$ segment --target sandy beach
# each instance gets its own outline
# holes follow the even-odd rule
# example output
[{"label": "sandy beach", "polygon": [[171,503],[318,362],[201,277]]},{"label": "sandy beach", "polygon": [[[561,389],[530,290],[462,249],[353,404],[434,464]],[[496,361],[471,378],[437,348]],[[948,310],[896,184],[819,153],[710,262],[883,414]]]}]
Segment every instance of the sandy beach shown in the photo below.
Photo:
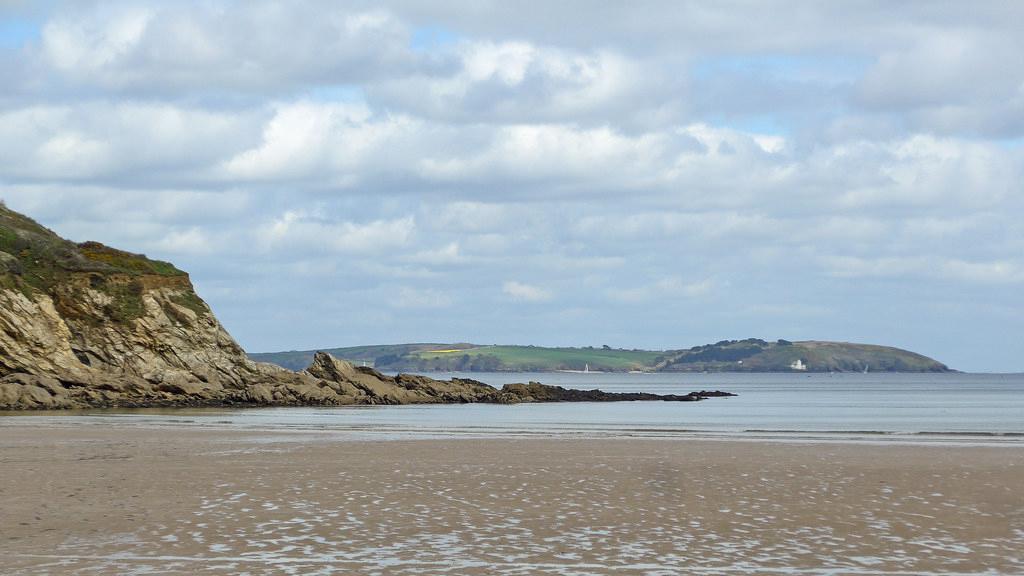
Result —
[{"label": "sandy beach", "polygon": [[820,444],[682,440],[472,439],[353,441],[342,435],[243,431],[5,426],[0,442],[0,568],[4,574],[640,574],[1024,574],[1024,449],[994,447]]}]

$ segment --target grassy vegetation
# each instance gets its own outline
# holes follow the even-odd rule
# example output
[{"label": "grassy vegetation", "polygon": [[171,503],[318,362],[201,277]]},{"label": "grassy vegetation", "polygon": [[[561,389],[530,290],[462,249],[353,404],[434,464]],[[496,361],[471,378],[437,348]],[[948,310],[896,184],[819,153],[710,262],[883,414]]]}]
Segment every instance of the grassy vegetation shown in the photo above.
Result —
[{"label": "grassy vegetation", "polygon": [[424,350],[416,352],[413,356],[426,360],[449,360],[460,356],[479,357],[494,357],[500,364],[499,370],[518,371],[551,370],[582,370],[587,366],[596,371],[618,371],[639,370],[649,366],[661,352],[597,348],[549,348],[529,346],[507,346],[495,345],[473,347],[451,351],[438,351]]},{"label": "grassy vegetation", "polygon": [[202,316],[211,312],[205,302],[192,291],[188,291],[173,295],[170,298],[174,303],[189,309],[197,314],[197,316]]},{"label": "grassy vegetation", "polygon": [[107,291],[112,297],[111,303],[106,308],[105,313],[113,320],[123,323],[141,317],[146,312],[142,298],[143,288],[142,284],[136,281],[125,283],[118,283],[108,287]]},{"label": "grassy vegetation", "polygon": [[148,259],[143,255],[129,253],[109,247],[97,242],[86,242],[78,245],[80,253],[87,260],[104,264],[117,271],[132,274],[147,274],[165,276],[184,276],[184,272],[167,262]]},{"label": "grassy vegetation", "polygon": [[0,250],[12,258],[3,258],[6,272],[19,276],[33,288],[47,290],[67,277],[67,273],[88,272],[107,275],[112,274],[175,276],[185,276],[183,272],[169,263],[149,259],[142,255],[117,250],[96,242],[74,243],[61,238],[51,231],[27,217],[0,206]]},{"label": "grassy vegetation", "polygon": [[0,252],[6,254],[2,260],[6,286],[15,287],[27,293],[37,290],[48,291],[65,278],[74,260],[74,245],[61,239],[29,219],[8,210],[0,208]]},{"label": "grassy vegetation", "polygon": [[[139,317],[145,312],[142,299],[143,285],[137,278],[144,275],[180,277],[186,274],[167,262],[151,260],[142,255],[117,250],[95,242],[77,244],[63,239],[31,219],[0,205],[0,288],[19,290],[27,296],[40,292],[50,295],[66,311],[74,311],[76,307],[75,283],[70,280],[75,276],[86,276],[91,288],[109,295],[112,301],[105,309],[106,317],[117,322],[125,322]],[[183,296],[182,304],[197,311],[206,309],[197,296]]]}]

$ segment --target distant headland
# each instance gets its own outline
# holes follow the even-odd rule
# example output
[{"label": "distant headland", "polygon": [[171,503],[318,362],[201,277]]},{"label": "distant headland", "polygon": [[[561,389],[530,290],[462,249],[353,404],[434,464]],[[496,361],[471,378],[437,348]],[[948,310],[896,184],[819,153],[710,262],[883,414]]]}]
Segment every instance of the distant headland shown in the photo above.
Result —
[{"label": "distant headland", "polygon": [[[926,356],[894,347],[842,342],[777,340],[772,342],[752,338],[741,340],[727,340],[685,349],[658,351],[602,347],[554,348],[533,346],[423,343],[366,346],[324,349],[334,356],[383,371],[550,372],[564,371],[581,372],[953,372],[946,365]],[[253,359],[297,370],[309,364],[316,351],[289,351],[285,352],[250,354]]]}]

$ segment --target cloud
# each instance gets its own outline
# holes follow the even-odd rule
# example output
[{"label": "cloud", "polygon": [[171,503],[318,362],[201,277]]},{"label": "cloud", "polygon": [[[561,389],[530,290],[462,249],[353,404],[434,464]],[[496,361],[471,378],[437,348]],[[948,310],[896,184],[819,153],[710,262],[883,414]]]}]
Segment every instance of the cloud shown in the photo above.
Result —
[{"label": "cloud", "polygon": [[307,102],[297,102],[278,107],[264,128],[262,142],[259,146],[240,153],[224,163],[224,178],[229,179],[302,179],[326,172],[344,183],[345,176],[357,170],[362,162],[379,150],[382,143],[397,126],[392,121],[370,122],[371,111],[363,105],[333,104],[319,104]]},{"label": "cloud", "polygon": [[[996,352],[989,334],[1019,334],[1024,313],[1019,296],[1024,252],[1024,90],[1019,23],[1024,7],[1005,3],[819,3],[793,13],[771,5],[654,1],[641,10],[627,3],[363,2],[148,2],[45,3],[0,9],[29,23],[14,41],[0,42],[0,197],[68,237],[100,241],[173,261],[187,270],[243,345],[263,350],[441,338],[580,344],[604,333],[624,346],[676,347],[747,335],[899,341],[965,368],[1009,365],[1024,349],[1007,337]],[[941,339],[936,310],[955,311],[965,344],[953,346]]]},{"label": "cloud", "polygon": [[450,308],[453,304],[453,299],[451,295],[440,291],[428,289],[420,289],[408,287],[401,287],[398,292],[397,297],[391,302],[394,307],[401,308],[425,308],[429,309],[444,308]]},{"label": "cloud", "polygon": [[1024,283],[1024,263],[1008,260],[984,261],[968,261],[952,258],[922,257],[887,257],[881,258],[833,257],[827,264],[832,274],[842,277],[853,278],[873,277],[892,278],[934,278],[968,283],[985,284],[1015,284]]},{"label": "cloud", "polygon": [[250,125],[253,119],[250,110],[222,112],[188,108],[159,103],[135,103],[85,102],[58,106],[39,105],[0,112],[0,128],[7,137],[0,144],[0,169],[5,177],[29,181],[70,181],[116,183],[127,181],[157,181],[164,187],[177,182],[208,182],[210,166],[252,137]]},{"label": "cloud", "polygon": [[1024,129],[1024,93],[1019,80],[1024,72],[1024,63],[1006,56],[1020,49],[1019,40],[983,29],[960,29],[951,33],[917,32],[908,46],[883,52],[859,82],[857,99],[868,108],[909,113],[908,120],[912,126],[949,134],[985,134],[998,136],[1019,135]]},{"label": "cloud", "polygon": [[162,252],[173,253],[208,253],[211,249],[209,240],[201,229],[193,227],[185,230],[176,230],[171,232],[159,241],[158,245]]},{"label": "cloud", "polygon": [[136,8],[114,11],[105,10],[91,18],[73,21],[59,18],[51,21],[44,27],[43,34],[42,51],[45,61],[57,70],[87,76],[92,75],[114,65],[120,60],[127,59],[140,43],[154,14],[148,11]]},{"label": "cloud", "polygon": [[423,263],[431,265],[451,265],[464,263],[466,259],[461,252],[460,246],[458,242],[452,242],[435,249],[423,250],[410,255],[407,259],[410,261]]},{"label": "cloud", "polygon": [[610,114],[628,117],[631,122],[656,118],[663,122],[680,116],[680,106],[670,100],[668,94],[679,85],[641,61],[633,60],[616,51],[602,50],[583,52],[571,51],[519,41],[493,42],[463,41],[455,47],[452,56],[456,66],[434,70],[426,69],[419,75],[391,79],[371,87],[370,96],[390,107],[398,107],[424,117],[453,122],[496,121],[515,123],[583,121],[600,122]]},{"label": "cloud", "polygon": [[304,250],[314,253],[324,252],[347,253],[378,253],[403,247],[409,243],[415,231],[415,219],[411,216],[388,220],[376,220],[367,222],[335,221],[308,212],[288,210],[261,229],[259,239],[266,250]]},{"label": "cloud", "polygon": [[516,281],[506,281],[502,286],[502,292],[512,300],[516,302],[523,302],[534,303],[550,301],[553,296],[551,292],[540,287]]},{"label": "cloud", "polygon": [[46,23],[35,52],[28,54],[40,72],[51,71],[57,74],[53,80],[61,89],[86,88],[141,95],[186,94],[201,90],[253,93],[272,93],[308,83],[352,83],[417,67],[417,55],[409,48],[410,32],[403,23],[384,10],[351,11],[329,3],[300,2],[289,7],[263,0],[239,5],[190,2],[172,3],[108,3],[82,6],[68,5]]},{"label": "cloud", "polygon": [[706,296],[715,290],[717,283],[711,278],[697,281],[688,281],[676,276],[659,279],[651,284],[628,288],[614,288],[608,290],[608,297],[614,301],[633,304],[655,304],[678,298],[690,299]]}]

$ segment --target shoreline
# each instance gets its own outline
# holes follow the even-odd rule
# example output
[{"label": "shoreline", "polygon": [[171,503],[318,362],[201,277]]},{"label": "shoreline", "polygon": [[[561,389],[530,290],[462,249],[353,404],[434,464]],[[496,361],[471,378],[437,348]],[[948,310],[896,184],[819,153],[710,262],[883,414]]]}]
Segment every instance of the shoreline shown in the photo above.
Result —
[{"label": "shoreline", "polygon": [[[263,406],[98,408],[48,410],[0,411],[0,431],[24,428],[41,429],[116,428],[128,430],[154,430],[280,433],[329,436],[339,441],[357,440],[474,439],[500,440],[517,438],[614,440],[625,439],[803,444],[848,444],[918,446],[933,445],[1024,448],[1024,431],[993,429],[911,429],[751,427],[726,425],[699,421],[700,414],[690,415],[698,420],[673,424],[660,424],[656,422],[581,420],[577,417],[607,406],[604,401],[509,406],[478,404],[441,404],[382,406],[360,405],[337,407],[269,407]],[[559,414],[562,404],[572,412]],[[656,406],[661,402],[637,402]],[[541,412],[544,405],[554,412]]]},{"label": "shoreline", "polygon": [[[833,379],[824,376],[743,378],[731,377],[691,378],[681,386],[675,378],[647,374],[631,378],[565,375],[549,380],[567,388],[600,388],[610,391],[642,390],[666,395],[699,389],[732,390],[740,396],[695,403],[654,402],[495,404],[435,404],[323,407],[267,407],[92,409],[50,412],[42,411],[0,413],[0,434],[8,422],[68,427],[106,424],[128,427],[155,427],[167,430],[202,427],[221,429],[304,430],[363,439],[548,437],[569,438],[607,438],[622,437],[729,440],[798,443],[848,443],[917,445],[950,444],[961,446],[1024,446],[1024,426],[1019,417],[1024,409],[1024,378],[958,377],[946,384],[941,378],[840,376]],[[497,374],[486,380],[493,387],[507,383]]]},{"label": "shoreline", "polygon": [[1024,467],[1024,451],[1006,447],[792,444],[741,441],[541,438],[489,439],[347,440],[334,435],[187,428],[168,431],[103,425],[80,427],[7,426],[0,437],[1,553],[8,574],[137,573],[150,572],[231,574],[246,570],[322,575],[341,568],[367,574],[579,574],[744,573],[921,574],[1018,573],[1024,570],[1024,506],[1016,487]]}]

